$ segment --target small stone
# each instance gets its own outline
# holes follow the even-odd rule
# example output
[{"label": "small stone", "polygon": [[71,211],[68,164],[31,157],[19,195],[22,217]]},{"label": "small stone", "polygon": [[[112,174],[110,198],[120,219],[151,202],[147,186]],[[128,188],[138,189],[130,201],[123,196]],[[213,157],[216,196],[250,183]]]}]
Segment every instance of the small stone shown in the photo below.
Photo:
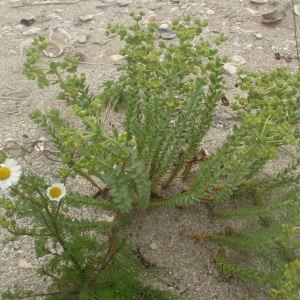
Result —
[{"label": "small stone", "polygon": [[44,137],[40,137],[38,140],[34,141],[34,150],[38,152],[42,152],[44,151],[46,147],[46,143],[50,141],[48,139]]},{"label": "small stone", "polygon": [[258,14],[258,11],[254,10],[250,8],[246,7],[245,10],[246,10],[254,16]]},{"label": "small stone", "polygon": [[210,9],[208,9],[207,11],[206,9],[206,14],[209,15],[214,15],[215,13],[215,11]]},{"label": "small stone", "polygon": [[273,24],[277,23],[282,20],[285,15],[285,10],[287,9],[288,5],[283,5],[276,8],[276,9],[262,14],[261,18],[261,22],[264,24]]},{"label": "small stone", "polygon": [[160,25],[159,28],[160,29],[166,30],[169,29],[170,25],[168,23],[164,23]]},{"label": "small stone", "polygon": [[88,36],[89,38],[89,33],[87,31],[84,31],[77,33],[75,36],[74,40],[80,44],[86,43],[87,41]]},{"label": "small stone", "polygon": [[121,6],[127,6],[132,3],[132,0],[117,0],[117,4]]},{"label": "small stone", "polygon": [[17,266],[23,269],[31,269],[34,267],[24,259],[21,259],[17,261]]},{"label": "small stone", "polygon": [[176,38],[176,33],[170,29],[170,25],[166,23],[162,23],[164,24],[161,24],[158,30],[159,36],[161,38],[167,40],[171,40],[175,38]]},{"label": "small stone", "polygon": [[13,251],[15,252],[19,250],[21,248],[17,245],[14,245],[12,248]]},{"label": "small stone", "polygon": [[104,2],[100,0],[101,1],[98,0],[97,5],[96,3],[96,8],[107,8],[109,5],[109,3]]},{"label": "small stone", "polygon": [[257,4],[264,4],[268,2],[268,0],[251,0],[252,3]]},{"label": "small stone", "polygon": [[255,35],[256,39],[257,39],[261,40],[263,36],[262,34],[258,33],[256,34]]},{"label": "small stone", "polygon": [[82,22],[86,22],[91,20],[95,17],[94,16],[93,14],[88,14],[90,15],[84,15],[79,17],[79,21]]},{"label": "small stone", "polygon": [[34,18],[24,18],[20,20],[20,24],[21,24],[25,26],[30,26],[34,24],[35,20]]},{"label": "small stone", "polygon": [[157,250],[158,248],[158,246],[156,242],[152,242],[149,244],[149,248],[152,250]]},{"label": "small stone", "polygon": [[108,58],[111,58],[109,59],[116,63],[121,63],[125,58],[125,57],[119,54],[116,54],[112,55]]},{"label": "small stone", "polygon": [[111,216],[104,214],[102,215],[100,215],[102,216],[98,218],[102,221],[109,222],[113,222],[114,218],[114,216]]},{"label": "small stone", "polygon": [[23,35],[28,36],[36,35],[40,33],[41,29],[37,27],[32,27],[32,28],[26,31],[23,31]]},{"label": "small stone", "polygon": [[237,70],[237,68],[233,65],[229,63],[225,63],[223,67],[224,67],[224,69],[227,73],[228,74],[232,76],[236,74]]},{"label": "small stone", "polygon": [[243,57],[236,55],[237,56],[233,56],[231,59],[231,63],[236,66],[240,66],[244,64],[245,64],[246,61],[245,60]]},{"label": "small stone", "polygon": [[64,13],[64,10],[62,9],[54,9],[54,13]]},{"label": "small stone", "polygon": [[300,4],[296,4],[298,5],[294,5],[294,13],[298,16],[300,16]]}]

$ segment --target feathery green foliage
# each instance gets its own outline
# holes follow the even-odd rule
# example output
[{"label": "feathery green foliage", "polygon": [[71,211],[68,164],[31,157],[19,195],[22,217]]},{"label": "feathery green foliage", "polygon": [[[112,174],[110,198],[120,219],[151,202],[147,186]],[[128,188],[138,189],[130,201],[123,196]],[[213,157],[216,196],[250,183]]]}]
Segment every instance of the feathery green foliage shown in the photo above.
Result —
[{"label": "feathery green foliage", "polygon": [[[31,175],[21,176],[19,183],[11,188],[10,197],[0,199],[0,207],[5,210],[5,214],[0,217],[0,226],[11,234],[7,241],[8,242],[21,236],[27,236],[34,241],[35,254],[38,258],[45,257],[45,262],[38,268],[37,273],[43,277],[49,277],[52,282],[47,292],[26,291],[22,290],[8,291],[2,295],[3,299],[34,298],[42,297],[46,299],[101,299],[105,300],[114,299],[126,300],[177,299],[174,295],[146,286],[141,279],[147,275],[140,265],[135,261],[133,251],[118,235],[123,222],[117,214],[113,220],[100,219],[91,219],[82,213],[75,214],[74,208],[82,208],[81,212],[87,207],[96,208],[102,207],[107,209],[109,204],[103,199],[90,197],[68,192],[65,197],[56,202],[50,198],[47,190],[49,186],[41,177]],[[26,225],[21,225],[18,221],[21,217],[27,220]],[[117,205],[111,205],[110,209],[118,211]]]}]

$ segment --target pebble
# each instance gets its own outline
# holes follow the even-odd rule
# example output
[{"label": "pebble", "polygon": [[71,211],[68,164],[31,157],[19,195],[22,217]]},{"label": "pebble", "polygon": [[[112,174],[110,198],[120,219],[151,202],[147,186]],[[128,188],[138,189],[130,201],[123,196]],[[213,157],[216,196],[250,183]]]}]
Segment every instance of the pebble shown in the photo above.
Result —
[{"label": "pebble", "polygon": [[169,29],[170,25],[168,23],[164,23],[160,25],[159,28],[160,29],[166,30]]},{"label": "pebble", "polygon": [[264,4],[268,2],[268,0],[251,0],[252,3],[257,4]]},{"label": "pebble", "polygon": [[109,222],[113,222],[114,218],[114,216],[111,216],[104,214],[100,217],[98,218],[102,221]]},{"label": "pebble", "polygon": [[132,3],[132,0],[117,0],[117,4],[121,6],[127,6]]},{"label": "pebble", "polygon": [[163,23],[159,26],[158,31],[159,35],[162,39],[169,40],[174,39],[176,37],[176,33],[175,32],[171,30],[170,25],[167,23]]},{"label": "pebble", "polygon": [[24,18],[20,20],[20,24],[21,24],[25,26],[30,26],[34,24],[35,20],[34,18]]},{"label": "pebble", "polygon": [[111,58],[109,59],[116,63],[120,63],[121,61],[125,59],[125,57],[119,54],[115,54],[113,55],[112,55],[108,58]]},{"label": "pebble", "polygon": [[231,63],[236,66],[240,66],[245,64],[246,60],[242,57],[237,55],[235,57],[234,55],[231,59]]},{"label": "pebble", "polygon": [[84,15],[79,17],[79,21],[84,22],[86,22],[91,20],[95,17],[94,16],[93,14],[88,14],[90,15]]},{"label": "pebble", "polygon": [[87,31],[84,31],[77,33],[74,38],[75,42],[78,42],[80,44],[86,43],[87,41],[88,36],[89,38],[89,33]]},{"label": "pebble", "polygon": [[237,71],[237,67],[229,63],[225,63],[223,67],[227,74],[231,75],[231,76],[235,75]]},{"label": "pebble", "polygon": [[158,248],[158,246],[156,242],[152,242],[149,244],[149,248],[152,250],[157,250]]},{"label": "pebble", "polygon": [[247,8],[246,6],[245,10],[246,10],[254,16],[258,14],[258,11],[254,10],[250,8]]},{"label": "pebble", "polygon": [[41,29],[37,27],[32,27],[32,28],[26,31],[23,31],[23,35],[28,36],[36,35],[40,33]]},{"label": "pebble", "polygon": [[263,36],[262,34],[258,33],[256,34],[255,35],[256,39],[257,39],[261,40]]},{"label": "pebble", "polygon": [[296,4],[298,5],[294,5],[294,11],[297,16],[300,16],[300,4]]},{"label": "pebble", "polygon": [[109,5],[109,3],[106,3],[100,0],[100,1],[97,2],[96,7],[97,8],[107,8]]},{"label": "pebble", "polygon": [[17,266],[23,269],[32,269],[33,267],[33,265],[29,263],[24,259],[21,259],[17,261]]},{"label": "pebble", "polygon": [[44,137],[40,137],[39,139],[35,141],[34,150],[38,152],[42,152],[44,151],[46,147],[46,143],[50,141],[48,139]]},{"label": "pebble", "polygon": [[215,11],[210,9],[209,8],[206,12],[207,15],[214,15],[215,13]]}]

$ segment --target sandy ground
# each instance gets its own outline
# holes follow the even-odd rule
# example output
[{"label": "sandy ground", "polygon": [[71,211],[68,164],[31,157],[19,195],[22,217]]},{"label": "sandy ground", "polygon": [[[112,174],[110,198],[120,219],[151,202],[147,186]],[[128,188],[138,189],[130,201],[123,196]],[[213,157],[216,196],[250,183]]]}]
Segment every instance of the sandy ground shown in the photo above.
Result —
[{"label": "sandy ground", "polygon": [[[282,21],[272,26],[261,24],[260,17],[262,13],[275,7],[271,2],[261,5],[254,5],[248,0],[199,0],[189,1],[183,0],[175,1],[135,0],[130,5],[122,7],[114,0],[106,1],[84,0],[71,4],[45,5],[44,1],[40,0],[41,5],[15,7],[18,3],[11,3],[7,0],[0,0],[0,109],[1,115],[0,138],[0,148],[9,143],[15,146],[15,142],[28,149],[28,153],[17,149],[14,153],[18,155],[23,167],[54,179],[56,165],[49,161],[33,146],[35,141],[46,135],[28,119],[28,113],[35,108],[46,110],[52,107],[60,107],[67,113],[65,106],[55,99],[56,89],[39,90],[34,83],[26,79],[21,73],[22,54],[31,36],[26,36],[28,30],[37,27],[41,33],[49,35],[52,28],[58,25],[75,35],[89,36],[84,44],[75,43],[65,49],[64,55],[71,53],[81,56],[85,62],[92,64],[81,64],[80,70],[86,73],[91,87],[95,92],[103,81],[116,76],[116,68],[109,57],[117,53],[120,46],[117,38],[107,39],[103,33],[108,23],[129,22],[129,12],[142,10],[147,14],[156,14],[157,21],[168,21],[188,13],[195,18],[207,18],[210,24],[204,34],[209,38],[213,38],[223,31],[229,39],[220,51],[230,57],[239,56],[245,60],[244,68],[248,70],[271,69],[282,64],[295,71],[297,65],[296,60],[275,60],[274,56],[276,52],[287,55],[295,55],[295,46],[292,17],[292,13],[289,9]],[[180,236],[180,232],[190,230],[217,230],[223,227],[221,220],[214,223],[205,207],[198,205],[183,210],[175,208],[142,214],[135,219],[127,231],[131,242],[140,247],[143,254],[152,262],[161,268],[160,280],[153,284],[183,295],[187,299],[199,300],[204,299],[267,299],[266,295],[255,288],[235,279],[226,279],[216,271],[213,260],[217,247],[208,243],[188,241]],[[31,240],[23,238],[0,247],[0,293],[16,283],[39,291],[44,289],[46,284],[34,275],[34,268],[42,262],[35,258]],[[227,119],[228,115],[219,109],[211,134],[205,140],[207,148],[212,149],[221,143],[227,135],[230,123]],[[228,97],[231,101],[236,76],[228,76]],[[20,19],[34,17],[37,21],[30,27],[20,25]],[[92,21],[78,22],[78,16],[93,14]],[[286,158],[286,152],[282,152],[281,159],[271,169],[280,167]],[[78,189],[84,191],[88,188],[81,182]],[[6,232],[0,232],[0,240],[6,237]],[[60,38],[53,33],[53,39]],[[26,3],[33,4],[34,0],[30,0]],[[300,27],[300,18],[297,17],[298,22]]]}]

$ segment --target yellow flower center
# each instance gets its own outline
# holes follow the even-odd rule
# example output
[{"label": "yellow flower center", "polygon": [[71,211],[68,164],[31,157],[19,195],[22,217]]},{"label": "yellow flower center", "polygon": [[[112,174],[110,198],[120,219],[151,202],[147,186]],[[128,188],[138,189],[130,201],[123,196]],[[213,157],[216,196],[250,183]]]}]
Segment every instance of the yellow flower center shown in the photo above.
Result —
[{"label": "yellow flower center", "polygon": [[9,168],[5,166],[0,166],[0,180],[5,180],[10,177],[11,173],[11,172],[10,168]]},{"label": "yellow flower center", "polygon": [[62,190],[58,187],[52,187],[49,192],[49,195],[53,198],[59,198],[61,196],[62,192]]}]

